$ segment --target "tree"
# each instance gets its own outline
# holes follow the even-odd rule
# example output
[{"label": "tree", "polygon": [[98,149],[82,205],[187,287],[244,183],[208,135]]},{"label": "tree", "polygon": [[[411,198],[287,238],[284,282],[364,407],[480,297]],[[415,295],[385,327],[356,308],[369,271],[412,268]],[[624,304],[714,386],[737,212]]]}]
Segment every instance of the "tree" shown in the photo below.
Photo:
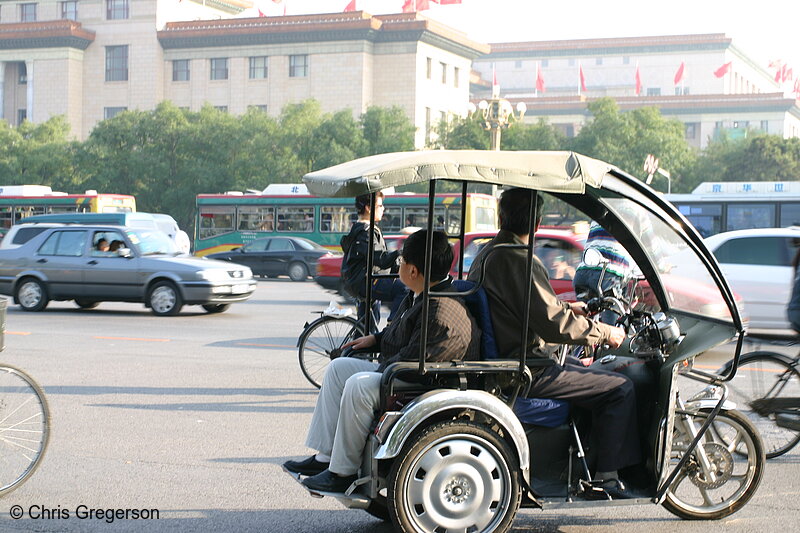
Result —
[{"label": "tree", "polygon": [[459,117],[455,117],[449,122],[442,122],[434,129],[438,136],[434,142],[434,148],[440,148],[458,150],[468,149],[483,150],[488,150],[490,146],[490,141],[489,134],[483,126],[483,118],[478,118],[477,114],[473,114],[465,118]]},{"label": "tree", "polygon": [[364,155],[369,155],[414,150],[414,143],[415,127],[401,107],[395,106],[388,108],[371,106],[360,116],[360,122],[363,133],[364,143]]},{"label": "tree", "polygon": [[501,144],[501,148],[505,150],[558,150],[563,149],[566,144],[566,137],[559,131],[550,125],[543,119],[539,119],[537,123],[533,124],[527,124],[519,122],[512,124],[502,135]]}]

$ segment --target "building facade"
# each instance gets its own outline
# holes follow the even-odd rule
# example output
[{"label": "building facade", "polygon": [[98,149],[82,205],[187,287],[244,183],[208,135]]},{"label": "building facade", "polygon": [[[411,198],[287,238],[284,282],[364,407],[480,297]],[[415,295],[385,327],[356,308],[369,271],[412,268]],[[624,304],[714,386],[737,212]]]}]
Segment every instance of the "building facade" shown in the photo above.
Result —
[{"label": "building facade", "polygon": [[434,124],[452,113],[463,113],[469,99],[469,76],[473,59],[490,51],[488,46],[467,39],[463,34],[415,14],[373,16],[362,12],[278,17],[231,18],[253,5],[247,0],[41,0],[37,2],[9,1],[0,3],[0,114],[6,121],[17,126],[23,120],[42,122],[55,115],[65,115],[76,138],[85,139],[98,122],[128,109],[151,110],[164,99],[196,112],[206,103],[237,115],[254,106],[276,116],[286,104],[314,98],[327,113],[350,108],[357,117],[370,106],[401,106],[417,128],[416,146],[424,146]]},{"label": "building facade", "polygon": [[586,105],[592,98],[613,97],[623,110],[651,106],[659,108],[664,115],[684,122],[687,142],[700,149],[724,133],[730,137],[741,137],[753,130],[790,137],[800,137],[800,110],[794,95],[783,91],[784,86],[775,80],[775,75],[759,66],[723,34],[692,35],[551,41],[491,44],[491,53],[476,60],[473,67],[480,79],[473,86],[473,100],[489,97],[494,72],[503,96],[513,102],[524,101],[528,108],[525,121],[537,121],[542,117],[571,137],[576,134],[589,117]]}]

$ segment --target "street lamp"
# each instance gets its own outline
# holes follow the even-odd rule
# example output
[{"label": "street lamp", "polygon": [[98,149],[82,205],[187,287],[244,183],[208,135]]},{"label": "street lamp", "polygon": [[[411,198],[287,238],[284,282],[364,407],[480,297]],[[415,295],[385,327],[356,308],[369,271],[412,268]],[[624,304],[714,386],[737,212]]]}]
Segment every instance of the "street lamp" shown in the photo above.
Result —
[{"label": "street lamp", "polygon": [[526,113],[527,107],[524,102],[519,102],[516,106],[516,114],[509,100],[501,98],[496,94],[491,99],[480,101],[476,109],[474,104],[470,103],[470,114],[480,112],[483,122],[483,127],[490,132],[491,138],[490,149],[500,151],[500,142],[502,130],[508,128],[511,123],[521,121]]}]

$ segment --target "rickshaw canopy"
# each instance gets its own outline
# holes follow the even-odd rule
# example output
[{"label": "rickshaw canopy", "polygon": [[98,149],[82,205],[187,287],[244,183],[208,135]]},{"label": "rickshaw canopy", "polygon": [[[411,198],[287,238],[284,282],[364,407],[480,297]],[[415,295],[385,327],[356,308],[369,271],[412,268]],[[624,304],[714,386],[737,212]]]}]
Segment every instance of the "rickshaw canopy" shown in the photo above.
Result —
[{"label": "rickshaw canopy", "polygon": [[607,163],[568,151],[496,151],[474,150],[430,150],[381,154],[362,158],[306,174],[302,179],[312,194],[327,197],[351,197],[374,192],[387,188],[425,182],[438,179],[475,182],[513,187],[534,188],[546,192],[583,194],[587,186],[599,189],[605,175],[616,167]]}]

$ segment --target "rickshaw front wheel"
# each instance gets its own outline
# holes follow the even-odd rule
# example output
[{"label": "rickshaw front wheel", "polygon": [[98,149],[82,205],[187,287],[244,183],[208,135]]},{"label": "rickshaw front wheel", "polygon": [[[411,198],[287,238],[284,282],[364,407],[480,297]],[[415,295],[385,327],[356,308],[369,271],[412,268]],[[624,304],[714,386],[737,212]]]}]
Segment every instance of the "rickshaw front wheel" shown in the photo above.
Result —
[{"label": "rickshaw front wheel", "polygon": [[397,529],[404,532],[432,532],[456,530],[480,532],[505,532],[510,528],[520,504],[521,497],[518,461],[509,444],[485,425],[462,421],[447,421],[431,425],[409,441],[392,466],[389,477],[387,502],[390,516]]},{"label": "rickshaw front wheel", "polygon": [[[748,502],[758,488],[763,475],[766,458],[761,440],[756,429],[747,417],[734,410],[719,413],[669,488],[663,504],[666,509],[681,518],[695,520],[711,520],[724,518],[736,512]],[[691,436],[682,426],[685,422],[676,420],[670,464],[675,466],[692,440]],[[698,429],[712,410],[702,409],[692,415],[690,422]],[[706,466],[697,451],[702,447]]]}]

